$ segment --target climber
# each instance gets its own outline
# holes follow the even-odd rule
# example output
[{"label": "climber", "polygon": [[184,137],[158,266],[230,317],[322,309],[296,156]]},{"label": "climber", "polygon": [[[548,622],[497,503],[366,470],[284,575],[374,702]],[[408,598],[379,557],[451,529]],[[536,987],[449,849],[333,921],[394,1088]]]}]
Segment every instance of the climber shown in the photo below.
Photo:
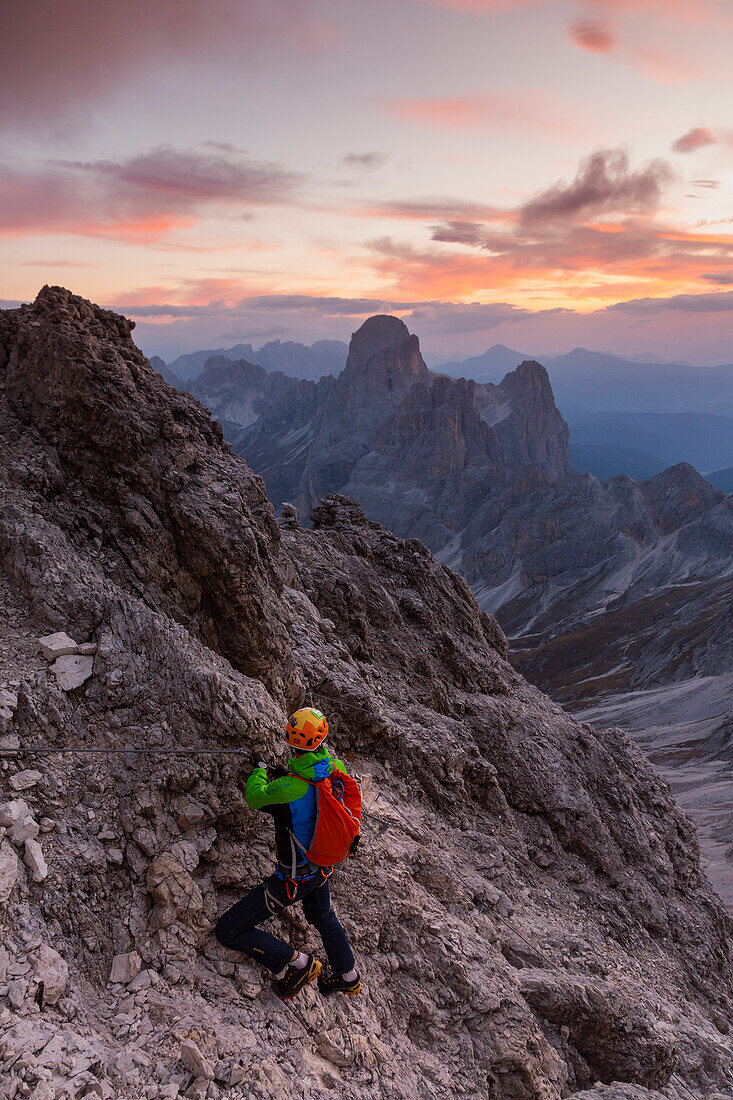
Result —
[{"label": "climber", "polygon": [[[334,864],[356,850],[361,803],[357,786],[341,761],[331,757],[322,743],[328,734],[328,721],[320,711],[306,707],[295,712],[288,720],[285,737],[294,754],[289,761],[289,773],[282,768],[275,769],[276,778],[269,782],[267,768],[259,753],[253,755],[254,768],[245,786],[247,806],[270,813],[274,817],[277,861],[274,873],[221,916],[214,931],[219,942],[262,963],[276,976],[272,989],[283,999],[289,999],[316,978],[321,994],[343,993],[353,995],[360,993],[361,982],[347,937],[331,905],[328,879]],[[257,926],[269,917],[278,914],[298,900],[303,902],[303,914],[320,934],[331,971],[323,975],[320,960],[299,951]]]}]

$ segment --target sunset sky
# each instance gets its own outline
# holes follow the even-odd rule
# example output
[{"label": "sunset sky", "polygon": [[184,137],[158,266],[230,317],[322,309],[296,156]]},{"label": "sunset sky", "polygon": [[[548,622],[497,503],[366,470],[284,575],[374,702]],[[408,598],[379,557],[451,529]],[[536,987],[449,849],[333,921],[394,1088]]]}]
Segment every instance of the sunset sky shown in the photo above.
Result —
[{"label": "sunset sky", "polygon": [[498,342],[538,355],[584,346],[631,355],[645,352],[707,364],[733,361],[733,4],[726,0],[206,0],[63,0],[30,5],[24,0],[4,0],[0,76],[0,297],[6,305],[33,298],[43,283],[57,283],[136,318],[139,346],[170,360],[183,351],[250,340],[347,338],[371,312],[398,312],[429,351],[463,358]]}]

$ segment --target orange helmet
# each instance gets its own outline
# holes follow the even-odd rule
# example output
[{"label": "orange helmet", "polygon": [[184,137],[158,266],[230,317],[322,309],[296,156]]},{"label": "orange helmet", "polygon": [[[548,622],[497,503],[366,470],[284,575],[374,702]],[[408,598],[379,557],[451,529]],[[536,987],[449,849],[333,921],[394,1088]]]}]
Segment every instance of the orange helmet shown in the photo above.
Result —
[{"label": "orange helmet", "polygon": [[322,712],[313,708],[302,708],[293,713],[288,720],[285,734],[287,743],[293,748],[305,752],[315,750],[322,742],[328,734],[328,721]]}]

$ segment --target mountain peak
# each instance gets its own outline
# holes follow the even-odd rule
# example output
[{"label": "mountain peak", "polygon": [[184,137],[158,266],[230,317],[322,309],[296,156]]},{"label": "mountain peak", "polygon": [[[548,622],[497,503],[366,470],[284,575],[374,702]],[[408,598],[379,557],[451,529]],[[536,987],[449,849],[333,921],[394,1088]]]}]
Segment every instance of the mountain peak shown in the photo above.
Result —
[{"label": "mountain peak", "polygon": [[401,319],[391,315],[373,315],[365,321],[352,336],[352,342],[368,342],[373,346],[387,347],[396,344],[410,336],[407,326]]},{"label": "mountain peak", "polygon": [[343,374],[344,380],[354,380],[368,375],[377,386],[383,385],[390,391],[407,388],[415,381],[429,381],[430,373],[422,358],[418,337],[411,334],[402,320],[391,315],[376,315],[369,318],[352,336],[346,365]]}]

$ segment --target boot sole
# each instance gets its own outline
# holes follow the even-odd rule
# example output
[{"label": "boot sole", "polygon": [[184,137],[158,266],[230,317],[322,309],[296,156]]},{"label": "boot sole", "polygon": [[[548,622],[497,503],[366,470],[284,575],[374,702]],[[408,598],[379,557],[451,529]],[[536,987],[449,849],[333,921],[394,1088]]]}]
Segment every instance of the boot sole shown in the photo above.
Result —
[{"label": "boot sole", "polygon": [[301,991],[318,978],[322,970],[322,965],[319,960],[314,960],[311,972],[309,976],[294,992],[287,995],[283,995],[276,990],[274,990],[276,996],[283,1001],[288,1001],[294,999]]},{"label": "boot sole", "polygon": [[319,993],[325,997],[332,996],[340,993],[349,996],[357,996],[362,990],[361,982],[355,989],[333,989],[328,991],[324,991],[319,988]]}]

